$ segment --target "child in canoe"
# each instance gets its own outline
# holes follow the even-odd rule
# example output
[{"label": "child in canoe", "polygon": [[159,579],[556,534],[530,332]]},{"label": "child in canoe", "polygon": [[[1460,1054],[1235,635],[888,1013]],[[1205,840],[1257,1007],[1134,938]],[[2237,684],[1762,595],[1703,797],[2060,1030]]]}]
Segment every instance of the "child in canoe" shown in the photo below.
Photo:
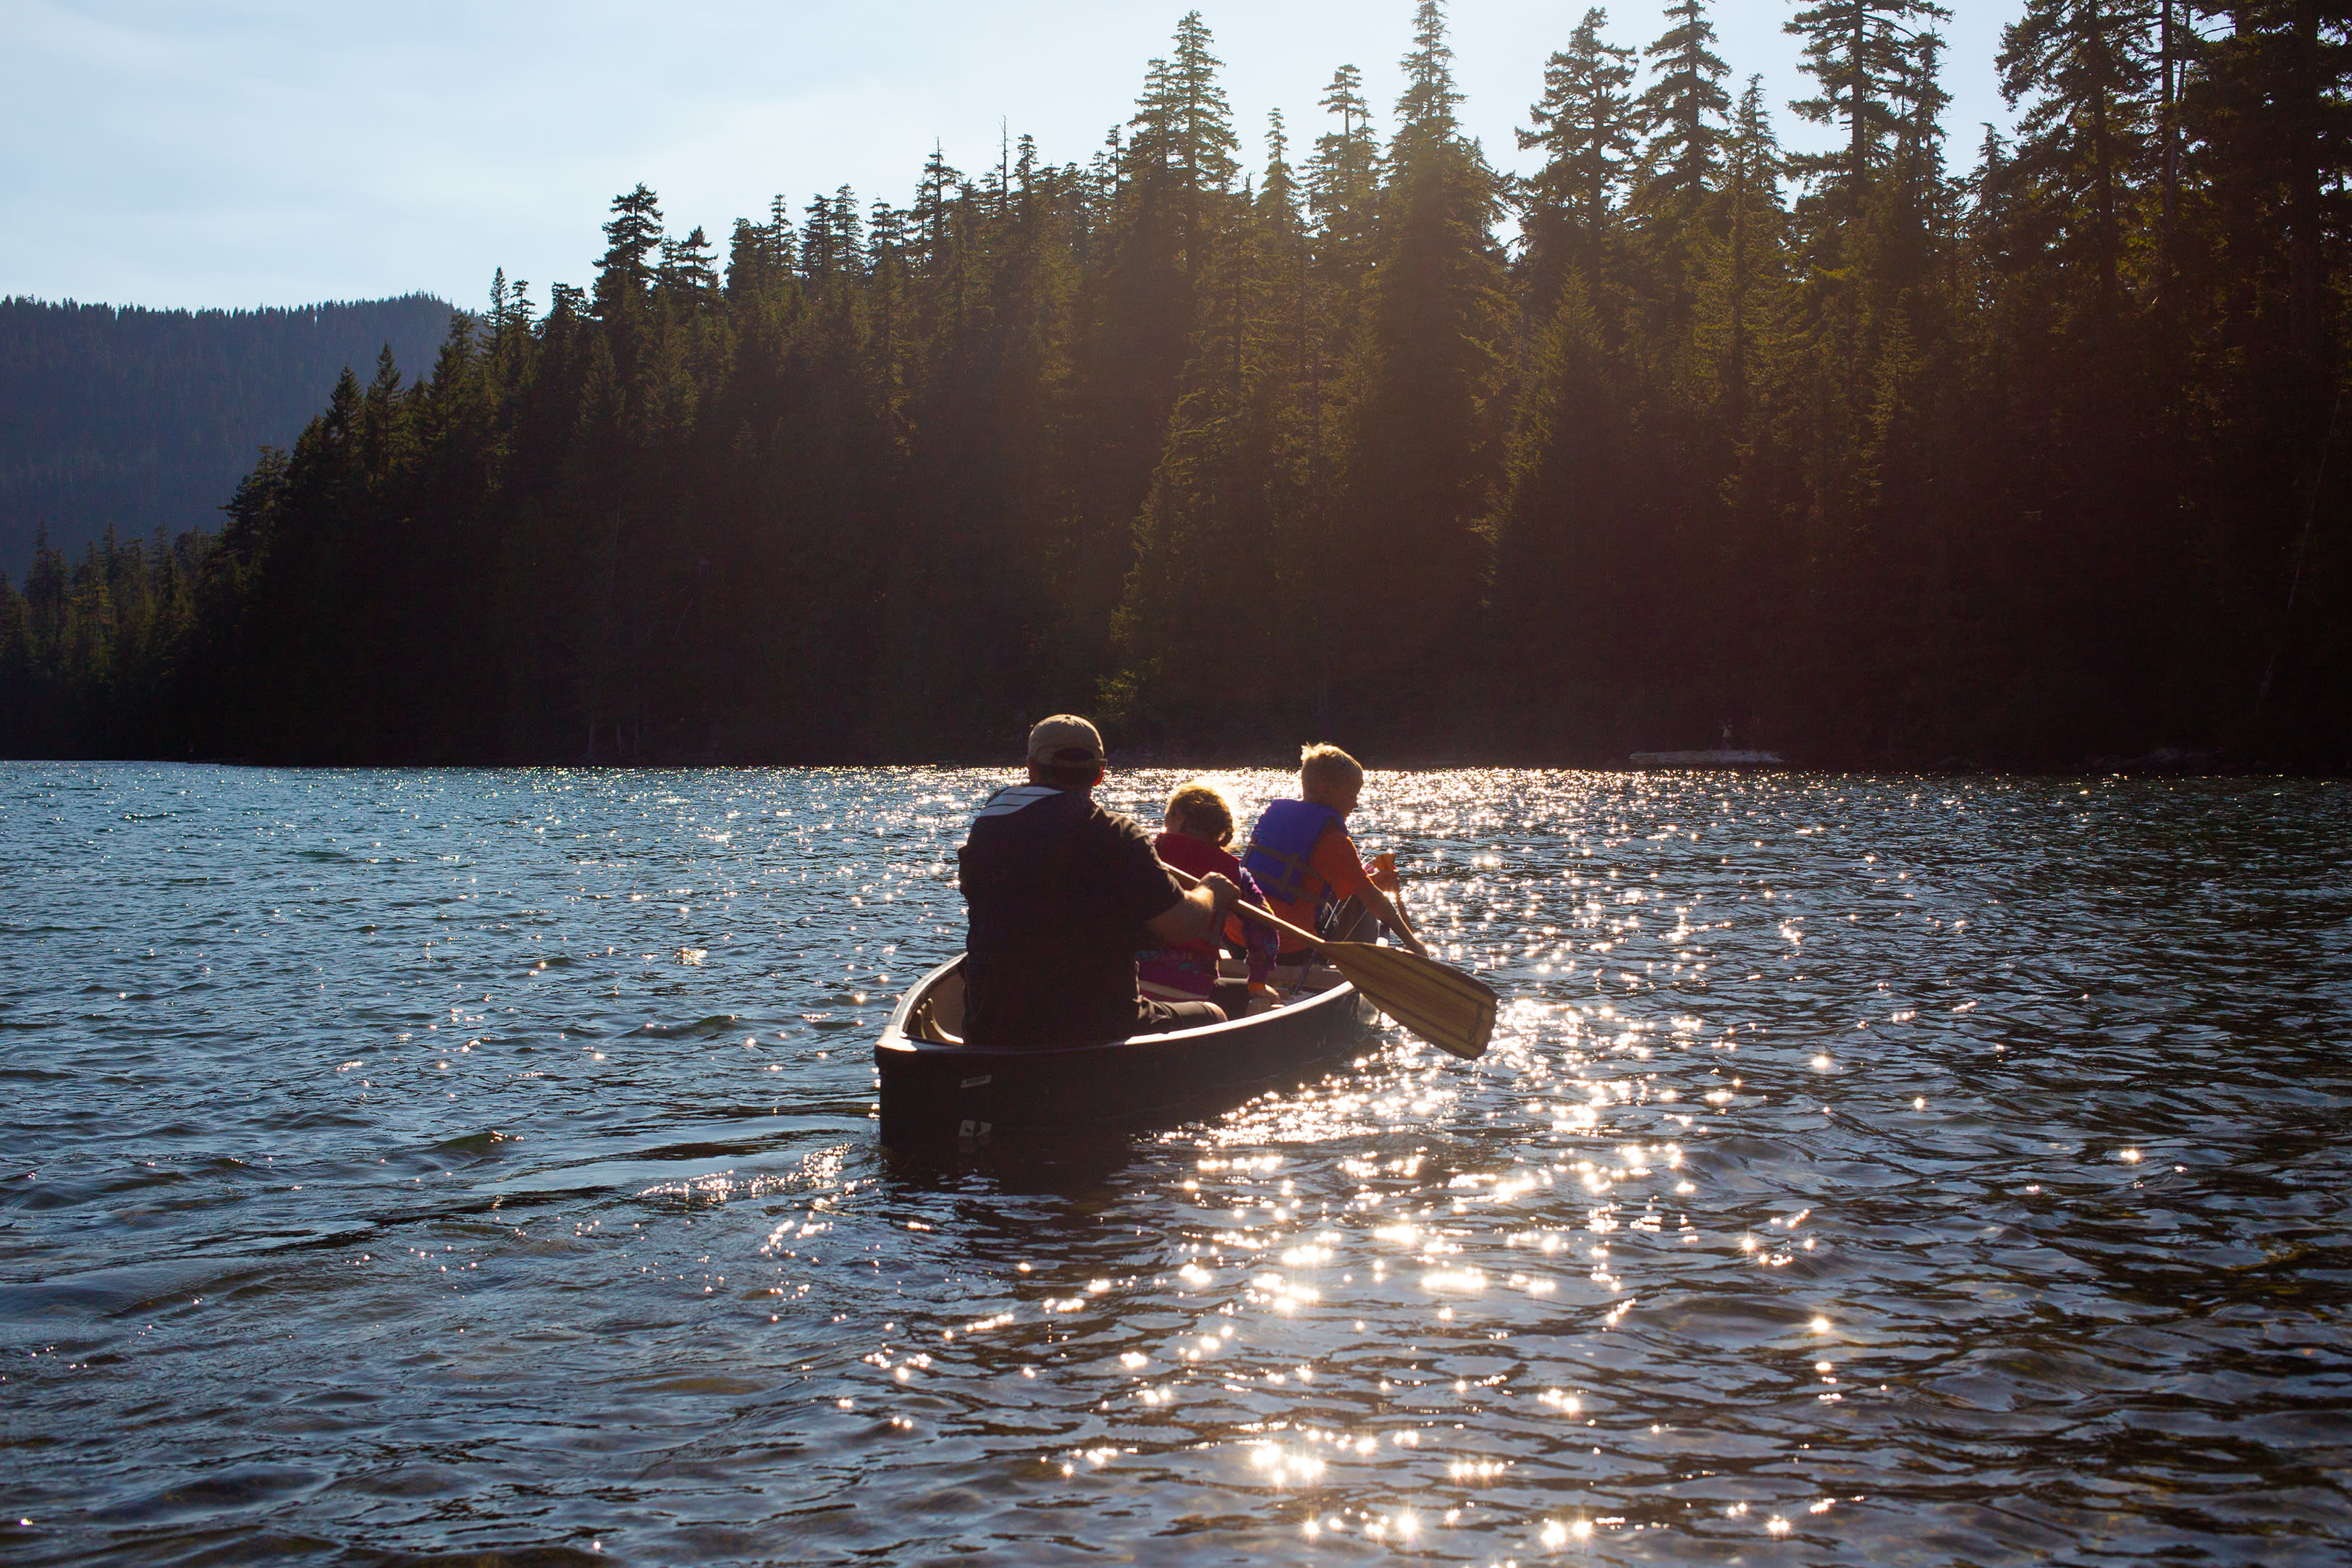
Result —
[{"label": "child in canoe", "polygon": [[[1144,995],[1169,1002],[1208,1000],[1223,1007],[1230,1019],[1244,1016],[1252,988],[1263,984],[1276,959],[1274,929],[1259,921],[1233,916],[1220,934],[1246,948],[1249,980],[1221,980],[1217,967],[1221,944],[1212,938],[1157,946],[1138,954],[1138,980]],[[1171,795],[1155,847],[1162,861],[1196,878],[1220,873],[1240,886],[1242,900],[1265,906],[1265,896],[1226,847],[1235,833],[1232,806],[1215,787],[1198,781],[1182,785]]]},{"label": "child in canoe", "polygon": [[[1377,857],[1374,869],[1367,870],[1344,825],[1359,803],[1365,776],[1361,764],[1337,746],[1317,744],[1303,748],[1299,773],[1301,799],[1273,802],[1260,818],[1241,863],[1262,889],[1273,912],[1302,928],[1336,936],[1349,934],[1331,931],[1329,923],[1341,901],[1353,896],[1412,952],[1426,958],[1428,952],[1391,895],[1400,890],[1390,855]],[[1310,962],[1311,952],[1283,952],[1277,961],[1284,965]]]}]

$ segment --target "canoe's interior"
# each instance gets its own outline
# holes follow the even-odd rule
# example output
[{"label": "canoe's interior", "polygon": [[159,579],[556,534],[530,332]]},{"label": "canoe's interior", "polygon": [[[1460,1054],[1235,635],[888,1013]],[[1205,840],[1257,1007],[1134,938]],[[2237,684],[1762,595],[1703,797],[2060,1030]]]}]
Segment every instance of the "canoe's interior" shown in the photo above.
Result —
[{"label": "canoe's interior", "polygon": [[961,1045],[965,986],[960,967],[942,975],[918,999],[908,1014],[909,1034],[933,1044]]},{"label": "canoe's interior", "polygon": [[[948,971],[919,993],[907,1013],[907,1034],[915,1038],[937,1045],[961,1046],[965,988],[960,966]],[[1278,1006],[1307,999],[1345,983],[1337,971],[1318,965],[1297,975],[1294,984],[1285,988],[1283,1000],[1262,1007],[1254,1004],[1251,1016],[1255,1017]]]}]

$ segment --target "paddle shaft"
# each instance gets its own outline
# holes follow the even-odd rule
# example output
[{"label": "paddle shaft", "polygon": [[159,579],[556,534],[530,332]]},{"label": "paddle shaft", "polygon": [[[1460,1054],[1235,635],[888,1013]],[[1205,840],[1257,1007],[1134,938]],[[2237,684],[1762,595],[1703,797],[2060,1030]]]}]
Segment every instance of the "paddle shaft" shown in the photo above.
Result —
[{"label": "paddle shaft", "polygon": [[[1457,1057],[1471,1060],[1483,1054],[1492,1031],[1498,999],[1489,985],[1412,950],[1344,942],[1328,942],[1254,904],[1237,903],[1234,907],[1305,943],[1339,969],[1367,1001],[1422,1037]],[[1202,880],[1162,862],[1169,873],[1188,887],[1199,887]]]},{"label": "paddle shaft", "polygon": [[[1324,940],[1307,931],[1284,920],[1259,905],[1238,901],[1232,908],[1233,913],[1248,915],[1295,937],[1319,952],[1324,951],[1327,945]],[[1162,868],[1189,889],[1202,887],[1202,879],[1161,861]]]},{"label": "paddle shaft", "polygon": [[[1234,906],[1234,912],[1247,915],[1296,938],[1320,952],[1326,951],[1326,940],[1276,916],[1262,906],[1238,901]],[[1163,859],[1160,863],[1164,870],[1190,889],[1201,886],[1200,879],[1170,865]],[[1395,906],[1402,914],[1402,894],[1392,897]]]}]

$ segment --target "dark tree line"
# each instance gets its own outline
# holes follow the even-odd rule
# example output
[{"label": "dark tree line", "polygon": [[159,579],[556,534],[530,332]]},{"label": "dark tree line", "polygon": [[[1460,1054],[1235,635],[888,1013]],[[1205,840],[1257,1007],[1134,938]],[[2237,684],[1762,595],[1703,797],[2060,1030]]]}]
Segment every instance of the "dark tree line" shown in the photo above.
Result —
[{"label": "dark tree line", "polygon": [[2352,479],[2342,422],[2352,9],[2336,0],[2030,0],[1998,59],[2020,126],[1954,163],[1931,0],[1799,0],[1789,18],[1816,91],[1792,110],[1832,132],[1820,153],[1784,153],[1759,87],[1718,58],[1706,0],[1675,0],[1664,35],[1636,47],[1593,9],[1562,38],[1520,137],[1540,167],[1508,177],[1463,132],[1441,5],[1423,0],[1388,123],[1341,67],[1311,140],[1275,119],[1246,151],[1197,13],[1149,69],[1135,112],[1084,164],[1050,164],[1026,137],[974,174],[931,157],[905,207],[837,193],[677,237],[644,186],[614,200],[593,285],[535,303],[502,279],[413,382],[387,353],[366,383],[348,374],[289,452],[264,452],[211,535],[40,556],[22,590],[0,586],[0,744],[14,752],[195,753],[289,761],[866,759],[992,755],[1043,710],[1094,710],[1127,744],[1248,754],[1330,732],[1403,754],[1570,762],[1732,738],[1818,762],[2066,763],[2166,744],[2310,768],[2352,762]]},{"label": "dark tree line", "polygon": [[344,363],[362,362],[386,341],[415,363],[428,358],[449,322],[449,305],[420,293],[401,299],[250,310],[163,310],[0,298],[0,569],[20,574],[32,559],[43,525],[55,547],[77,557],[110,523],[139,533],[162,526],[173,534],[215,524],[220,501],[252,464],[256,440],[290,441],[307,424]]}]

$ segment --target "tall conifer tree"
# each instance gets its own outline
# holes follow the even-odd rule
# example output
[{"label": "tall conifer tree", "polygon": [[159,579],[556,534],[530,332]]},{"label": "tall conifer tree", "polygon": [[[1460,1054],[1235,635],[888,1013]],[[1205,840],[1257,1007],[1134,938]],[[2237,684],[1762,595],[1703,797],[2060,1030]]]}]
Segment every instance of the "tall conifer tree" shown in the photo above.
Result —
[{"label": "tall conifer tree", "polygon": [[[1351,406],[1345,485],[1327,559],[1336,620],[1326,628],[1327,659],[1343,646],[1370,666],[1407,663],[1466,635],[1486,574],[1484,521],[1498,456],[1507,328],[1507,279],[1490,228],[1497,205],[1496,178],[1459,128],[1443,7],[1433,0],[1420,4],[1391,149],[1380,259],[1366,297],[1364,323],[1349,378]],[[1459,667],[1423,672],[1432,680],[1461,679]]]},{"label": "tall conifer tree", "polygon": [[1713,50],[1717,37],[1705,0],[1674,0],[1664,8],[1669,28],[1643,51],[1653,77],[1638,100],[1638,109],[1650,132],[1646,148],[1647,172],[1640,205],[1651,213],[1687,215],[1697,208],[1715,186],[1719,167],[1724,120],[1732,104],[1722,84],[1729,68]]},{"label": "tall conifer tree", "polygon": [[1916,68],[1913,43],[1936,22],[1949,19],[1949,8],[1930,0],[1799,0],[1800,7],[1784,30],[1802,39],[1802,68],[1817,81],[1820,94],[1790,105],[1807,121],[1841,128],[1845,144],[1837,151],[1791,157],[1792,171],[1816,183],[1830,199],[1838,223],[1858,219],[1868,201],[1874,171],[1883,163],[1900,121],[1895,104]]},{"label": "tall conifer tree", "polygon": [[1638,163],[1641,121],[1633,94],[1634,49],[1607,43],[1601,32],[1608,21],[1604,8],[1590,8],[1571,34],[1567,49],[1552,54],[1545,70],[1545,96],[1528,110],[1534,127],[1517,133],[1521,150],[1543,149],[1546,162],[1528,184],[1525,209],[1528,252],[1538,310],[1546,310],[1568,271],[1583,273],[1589,287],[1601,287],[1621,216],[1622,201],[1632,185]]}]

